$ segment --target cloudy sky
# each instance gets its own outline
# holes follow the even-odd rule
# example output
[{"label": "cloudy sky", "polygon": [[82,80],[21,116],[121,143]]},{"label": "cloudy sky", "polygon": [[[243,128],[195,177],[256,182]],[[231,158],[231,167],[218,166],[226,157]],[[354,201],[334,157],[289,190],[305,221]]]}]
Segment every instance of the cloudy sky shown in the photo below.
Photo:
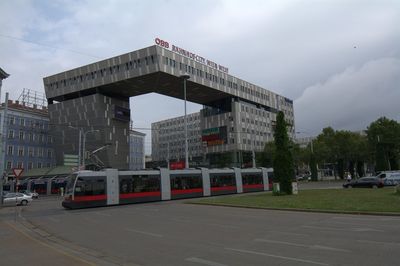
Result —
[{"label": "cloudy sky", "polygon": [[[236,1],[232,0],[154,0],[150,1],[120,0],[109,1],[101,0],[1,0],[0,5],[0,67],[12,75],[3,82],[2,100],[6,90],[12,99],[17,99],[24,87],[44,92],[42,78],[66,70],[152,45],[156,36],[228,67],[231,74],[292,99],[295,103],[296,130],[317,135],[323,127],[331,126],[337,129],[359,130],[364,128],[372,121],[383,115],[400,121],[400,0],[287,0]],[[133,125],[138,128],[149,128],[152,122],[183,114],[183,101],[154,94],[131,98]],[[190,104],[189,112],[198,111],[202,106]],[[146,145],[148,152],[151,141],[147,137]]]}]

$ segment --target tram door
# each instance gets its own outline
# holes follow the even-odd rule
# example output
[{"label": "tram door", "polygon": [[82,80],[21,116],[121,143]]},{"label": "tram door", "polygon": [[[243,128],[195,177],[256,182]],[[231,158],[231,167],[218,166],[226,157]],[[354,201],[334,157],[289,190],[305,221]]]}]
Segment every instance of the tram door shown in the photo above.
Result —
[{"label": "tram door", "polygon": [[106,170],[107,178],[107,205],[112,205],[119,204],[119,187],[118,170],[116,169],[108,169]]}]

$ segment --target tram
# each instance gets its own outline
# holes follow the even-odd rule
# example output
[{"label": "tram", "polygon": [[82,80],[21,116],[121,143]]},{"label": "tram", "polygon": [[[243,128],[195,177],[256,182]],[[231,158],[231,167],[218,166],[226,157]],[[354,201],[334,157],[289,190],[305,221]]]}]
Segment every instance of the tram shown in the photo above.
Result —
[{"label": "tram", "polygon": [[178,170],[171,170],[162,168],[158,170],[124,171],[120,171],[117,169],[107,169],[100,171],[80,171],[69,176],[64,199],[62,203],[63,207],[69,209],[95,207],[116,205],[136,203],[212,196],[230,194],[271,190],[273,173],[272,168],[253,168],[241,169],[237,168],[227,169],[209,169],[205,168]]}]

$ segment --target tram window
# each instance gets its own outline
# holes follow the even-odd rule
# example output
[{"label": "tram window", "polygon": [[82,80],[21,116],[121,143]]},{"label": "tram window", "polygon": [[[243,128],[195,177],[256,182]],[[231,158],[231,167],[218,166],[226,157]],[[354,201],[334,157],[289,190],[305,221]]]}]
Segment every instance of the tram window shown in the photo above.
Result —
[{"label": "tram window", "polygon": [[75,195],[78,196],[87,196],[98,195],[102,195],[106,193],[106,190],[105,177],[87,177],[83,178],[78,176],[78,180],[76,184],[75,191]]},{"label": "tram window", "polygon": [[218,187],[231,186],[235,186],[236,184],[235,176],[233,175],[220,175],[212,174],[211,173],[210,178],[211,187]]},{"label": "tram window", "polygon": [[186,189],[201,188],[202,186],[202,181],[201,176],[173,176],[171,179],[171,189],[178,190],[182,189]]},{"label": "tram window", "polygon": [[242,175],[243,183],[244,184],[248,185],[257,184],[263,184],[263,182],[262,175],[254,174],[245,174],[247,175]]},{"label": "tram window", "polygon": [[120,177],[120,193],[122,194],[138,192],[143,192],[160,191],[160,178],[159,176],[151,175],[132,175],[134,176],[130,176]]}]

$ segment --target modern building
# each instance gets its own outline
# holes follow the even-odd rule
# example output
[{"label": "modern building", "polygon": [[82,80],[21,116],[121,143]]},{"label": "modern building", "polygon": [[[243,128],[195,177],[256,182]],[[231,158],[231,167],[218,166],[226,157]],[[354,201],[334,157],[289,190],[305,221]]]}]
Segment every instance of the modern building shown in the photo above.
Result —
[{"label": "modern building", "polygon": [[[180,161],[185,158],[185,141],[184,120],[184,116],[173,118],[153,123],[151,124],[152,134],[152,157],[153,161],[158,162],[159,165],[164,166],[163,162],[168,163],[166,162]],[[200,113],[198,112],[187,115],[188,139],[189,161],[200,161],[205,152],[205,147],[203,147],[201,139],[200,120]]]},{"label": "modern building", "polygon": [[[2,133],[5,150],[4,160],[5,170],[10,172],[12,168],[23,168],[27,170],[35,168],[51,167],[55,165],[55,155],[53,147],[53,138],[49,133],[49,120],[47,107],[42,104],[46,102],[43,96],[41,101],[38,93],[25,89],[19,100],[15,101],[9,100],[7,103],[7,113]],[[6,103],[2,103],[0,107],[0,114],[2,120],[6,107]]]},{"label": "modern building", "polygon": [[[53,132],[59,132],[55,141],[57,161],[62,161],[64,153],[76,154],[76,147],[66,140],[78,137],[76,132],[68,126],[78,127],[84,130],[100,130],[100,136],[91,144],[94,148],[110,142],[111,146],[101,156],[102,161],[112,167],[126,169],[129,163],[129,126],[130,120],[129,97],[153,92],[177,98],[188,100],[205,106],[200,115],[200,125],[202,140],[206,142],[206,154],[219,154],[229,152],[233,162],[240,163],[244,152],[262,148],[264,143],[272,139],[272,129],[278,111],[283,111],[291,127],[290,132],[294,137],[294,117],[292,100],[237,77],[230,75],[227,68],[197,54],[178,47],[156,37],[155,45],[70,70],[44,78],[44,85],[49,106],[50,119]],[[189,76],[185,95],[183,77]]]},{"label": "modern building", "polygon": [[131,130],[129,136],[129,145],[130,149],[129,168],[131,170],[137,170],[144,169],[145,167],[145,138],[146,134],[137,131]]}]

